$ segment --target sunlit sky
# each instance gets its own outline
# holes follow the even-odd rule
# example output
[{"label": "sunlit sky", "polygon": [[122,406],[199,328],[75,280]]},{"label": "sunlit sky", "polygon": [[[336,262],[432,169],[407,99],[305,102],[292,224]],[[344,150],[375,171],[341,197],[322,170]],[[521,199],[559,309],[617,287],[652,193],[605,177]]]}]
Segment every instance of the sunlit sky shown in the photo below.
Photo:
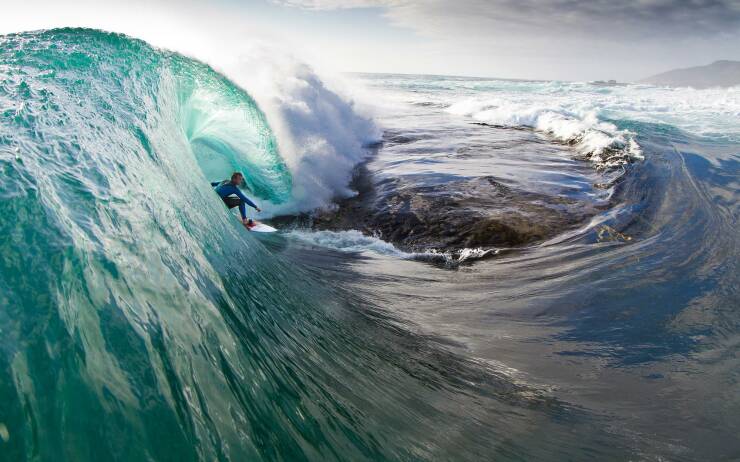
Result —
[{"label": "sunlit sky", "polygon": [[126,33],[162,47],[173,49],[214,63],[221,57],[239,54],[249,43],[260,42],[285,50],[314,66],[335,71],[416,73],[517,78],[578,80],[609,79],[632,81],[673,68],[705,64],[720,59],[740,59],[740,1],[736,0],[553,0],[545,3],[532,0],[225,0],[198,1],[190,0],[113,1],[109,0],[7,0],[0,16],[0,34],[63,26],[85,26]]}]

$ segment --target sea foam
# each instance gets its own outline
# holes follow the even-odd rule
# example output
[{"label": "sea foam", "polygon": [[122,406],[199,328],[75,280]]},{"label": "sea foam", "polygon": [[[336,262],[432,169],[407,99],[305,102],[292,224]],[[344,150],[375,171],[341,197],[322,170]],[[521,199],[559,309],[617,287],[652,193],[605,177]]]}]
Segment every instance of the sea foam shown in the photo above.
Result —
[{"label": "sea foam", "polygon": [[388,256],[406,260],[426,261],[440,263],[450,266],[456,266],[463,262],[482,258],[496,254],[498,249],[468,248],[452,251],[441,249],[435,249],[418,252],[407,252],[396,247],[392,244],[374,236],[368,236],[356,230],[337,231],[296,229],[286,233],[290,236],[305,243],[347,253],[368,253],[376,255]]},{"label": "sea foam", "polygon": [[290,169],[293,177],[292,199],[285,203],[269,207],[269,215],[275,215],[307,211],[330,204],[336,198],[352,197],[355,193],[349,186],[353,168],[371,152],[367,147],[381,140],[381,132],[370,116],[359,110],[351,97],[342,94],[322,79],[314,69],[284,51],[261,45],[250,46],[235,62],[220,68],[230,79],[248,91],[265,113],[271,128],[277,137],[280,153]]}]

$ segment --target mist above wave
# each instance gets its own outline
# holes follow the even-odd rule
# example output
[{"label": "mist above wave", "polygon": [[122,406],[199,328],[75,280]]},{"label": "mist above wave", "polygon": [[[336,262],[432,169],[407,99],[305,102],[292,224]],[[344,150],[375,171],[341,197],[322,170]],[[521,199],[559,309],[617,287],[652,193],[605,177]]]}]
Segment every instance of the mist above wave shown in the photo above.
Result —
[{"label": "mist above wave", "polygon": [[356,193],[349,187],[353,167],[369,154],[368,146],[381,139],[381,132],[369,115],[358,109],[353,99],[326,82],[312,67],[281,49],[261,43],[248,45],[241,57],[219,68],[233,81],[249,91],[266,115],[272,129],[276,134],[281,154],[290,168],[294,179],[292,198],[288,203],[272,207],[270,215],[307,211],[330,204],[333,199],[349,197]]}]

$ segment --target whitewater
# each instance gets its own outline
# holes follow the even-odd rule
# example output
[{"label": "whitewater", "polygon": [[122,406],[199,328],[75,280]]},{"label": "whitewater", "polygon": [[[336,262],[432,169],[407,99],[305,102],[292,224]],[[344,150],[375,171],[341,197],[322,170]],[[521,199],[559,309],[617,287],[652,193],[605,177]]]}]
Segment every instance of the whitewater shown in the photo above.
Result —
[{"label": "whitewater", "polygon": [[[740,91],[736,88],[703,90],[435,76],[356,74],[345,76],[342,87],[328,83],[308,65],[270,51],[225,63],[204,62],[122,35],[87,29],[58,29],[0,36],[0,460],[732,460],[740,456],[738,243],[738,181],[740,170]],[[245,171],[245,189],[266,211],[256,217],[280,225],[281,233],[262,237],[245,231],[208,186],[236,170]]]}]

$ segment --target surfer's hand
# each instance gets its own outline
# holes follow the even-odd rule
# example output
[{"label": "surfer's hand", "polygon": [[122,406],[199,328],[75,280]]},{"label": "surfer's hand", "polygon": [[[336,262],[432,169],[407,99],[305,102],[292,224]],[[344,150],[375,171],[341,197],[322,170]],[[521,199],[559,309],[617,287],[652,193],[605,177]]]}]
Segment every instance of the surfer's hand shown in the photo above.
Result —
[{"label": "surfer's hand", "polygon": [[258,207],[256,208],[257,212],[261,212],[262,210],[262,209]]}]

